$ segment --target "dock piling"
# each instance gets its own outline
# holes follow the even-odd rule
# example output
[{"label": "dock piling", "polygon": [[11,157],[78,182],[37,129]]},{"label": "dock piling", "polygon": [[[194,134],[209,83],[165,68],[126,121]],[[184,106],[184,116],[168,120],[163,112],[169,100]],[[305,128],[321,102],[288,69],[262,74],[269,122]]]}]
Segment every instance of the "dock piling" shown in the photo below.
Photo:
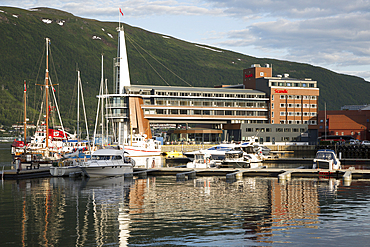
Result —
[{"label": "dock piling", "polygon": [[194,170],[186,172],[176,174],[176,180],[179,181],[183,181],[187,178],[185,177],[188,176],[188,179],[195,179],[196,177],[196,171]]},{"label": "dock piling", "polygon": [[232,173],[226,174],[226,180],[229,181],[235,181],[243,178],[243,171],[237,170],[237,171]]}]

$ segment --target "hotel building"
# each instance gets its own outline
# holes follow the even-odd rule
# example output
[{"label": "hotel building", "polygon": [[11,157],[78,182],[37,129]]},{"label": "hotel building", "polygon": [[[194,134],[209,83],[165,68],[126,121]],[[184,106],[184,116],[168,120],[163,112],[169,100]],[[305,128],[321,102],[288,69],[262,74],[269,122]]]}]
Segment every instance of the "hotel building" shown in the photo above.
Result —
[{"label": "hotel building", "polygon": [[[317,125],[317,105],[319,93],[317,82],[309,79],[300,80],[289,78],[289,75],[272,77],[272,68],[268,65],[262,67],[256,63],[243,71],[243,84],[232,86],[211,88],[131,85],[128,73],[128,65],[125,46],[123,28],[118,28],[119,36],[119,43],[118,56],[114,61],[114,77],[115,93],[100,97],[108,97],[110,103],[105,106],[109,113],[104,116],[113,123],[117,144],[124,144],[129,142],[129,134],[145,134],[150,138],[152,137],[150,124],[174,124],[186,127],[182,129],[176,129],[174,133],[177,139],[203,142],[240,141],[245,140],[246,131],[239,131],[239,136],[231,135],[228,131],[237,128],[246,129],[249,124],[261,124],[260,130],[264,124],[281,125],[283,129],[289,129],[293,126],[284,127],[284,125],[294,125],[300,132],[293,134],[291,130],[288,138],[284,137],[280,138],[281,132],[276,138],[273,136],[265,139],[274,138],[278,141],[286,141],[301,140],[295,136],[310,136],[309,125]],[[270,126],[271,134],[275,133],[275,128]],[[204,128],[195,128],[199,124]],[[255,131],[251,134],[256,135]]]}]

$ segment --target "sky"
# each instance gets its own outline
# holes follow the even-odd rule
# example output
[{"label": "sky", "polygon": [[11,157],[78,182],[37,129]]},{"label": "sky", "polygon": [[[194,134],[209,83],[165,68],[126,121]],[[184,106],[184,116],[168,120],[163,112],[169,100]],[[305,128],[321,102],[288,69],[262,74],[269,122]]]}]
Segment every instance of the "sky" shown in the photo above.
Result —
[{"label": "sky", "polygon": [[[69,12],[76,16],[104,21],[118,21],[150,31],[170,36],[186,41],[215,47],[257,57],[261,57],[305,63],[325,68],[340,73],[359,76],[370,82],[370,0],[249,0],[129,0],[125,1],[111,0],[0,0],[0,6],[6,6],[17,7],[25,9],[43,7],[53,8]],[[125,15],[119,16],[119,7]]]}]

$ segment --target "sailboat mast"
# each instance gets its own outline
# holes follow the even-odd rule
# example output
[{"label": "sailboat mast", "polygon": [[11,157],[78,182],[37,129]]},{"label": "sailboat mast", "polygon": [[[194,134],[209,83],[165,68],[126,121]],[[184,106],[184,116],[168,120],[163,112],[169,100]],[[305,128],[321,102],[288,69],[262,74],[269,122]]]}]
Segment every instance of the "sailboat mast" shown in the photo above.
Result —
[{"label": "sailboat mast", "polygon": [[26,120],[27,122],[26,115],[26,80],[24,80],[24,145],[26,145],[27,131],[27,124]]},{"label": "sailboat mast", "polygon": [[105,55],[101,54],[102,58],[101,66],[101,95],[102,97],[100,98],[102,103],[101,112],[101,124],[102,142],[102,147],[104,144],[104,99],[102,98],[104,93],[104,81],[103,76],[104,78],[103,71],[103,62],[104,56]]},{"label": "sailboat mast", "polygon": [[79,115],[80,117],[79,110],[80,94],[80,72],[78,69],[78,87],[77,92],[78,90],[77,103],[77,137],[78,143],[80,139],[79,132]]},{"label": "sailboat mast", "polygon": [[46,67],[45,84],[45,90],[46,106],[45,104],[46,112],[46,147],[48,151],[49,130],[48,132],[49,125],[48,127],[49,114],[49,110],[48,95],[48,93],[49,78],[48,61],[48,54],[49,56],[48,44],[50,40],[49,38],[46,38]]}]

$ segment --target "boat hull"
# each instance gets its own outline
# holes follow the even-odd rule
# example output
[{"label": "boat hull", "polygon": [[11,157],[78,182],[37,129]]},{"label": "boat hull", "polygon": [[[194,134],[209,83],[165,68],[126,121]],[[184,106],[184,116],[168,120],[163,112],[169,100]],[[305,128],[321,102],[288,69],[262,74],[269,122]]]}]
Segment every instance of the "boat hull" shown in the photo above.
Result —
[{"label": "boat hull", "polygon": [[94,165],[89,166],[85,166],[81,167],[81,168],[88,177],[102,177],[117,176],[121,176],[125,174],[126,173],[132,173],[133,169],[132,165],[128,165],[124,164],[126,165],[115,165],[109,166],[111,165],[101,166],[92,166]]},{"label": "boat hull", "polygon": [[50,167],[50,174],[53,176],[59,177],[66,176],[70,176],[70,174],[78,172],[81,172],[81,168],[78,166],[70,166],[66,167]]}]

